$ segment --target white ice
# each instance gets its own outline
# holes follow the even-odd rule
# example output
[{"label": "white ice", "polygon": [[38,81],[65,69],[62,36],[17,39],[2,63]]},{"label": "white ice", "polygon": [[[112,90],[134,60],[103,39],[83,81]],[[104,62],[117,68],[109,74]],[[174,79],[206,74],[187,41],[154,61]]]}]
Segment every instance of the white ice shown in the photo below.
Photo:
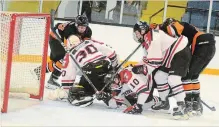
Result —
[{"label": "white ice", "polygon": [[[194,117],[188,120],[181,121],[173,120],[170,116],[165,117],[160,114],[152,113],[151,112],[147,114],[147,112],[142,115],[133,115],[123,114],[121,110],[109,109],[102,103],[96,101],[91,107],[81,108],[72,106],[66,102],[61,102],[48,100],[44,99],[44,101],[38,103],[27,108],[9,112],[5,114],[1,114],[1,126],[219,126],[219,101],[218,97],[219,83],[218,85],[219,80],[219,76],[201,75],[200,79],[201,83],[201,95],[203,100],[211,106],[215,106],[218,110],[214,112],[204,107],[204,114],[200,117]],[[174,105],[174,102],[171,98],[171,105]],[[45,96],[47,93],[45,89]]]}]

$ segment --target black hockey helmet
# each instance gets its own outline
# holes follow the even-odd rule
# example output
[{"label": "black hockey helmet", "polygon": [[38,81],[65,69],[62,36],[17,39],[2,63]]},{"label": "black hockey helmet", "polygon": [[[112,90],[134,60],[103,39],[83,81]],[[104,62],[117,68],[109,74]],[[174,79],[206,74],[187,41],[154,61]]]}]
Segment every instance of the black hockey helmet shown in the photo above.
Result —
[{"label": "black hockey helmet", "polygon": [[163,26],[167,26],[176,21],[178,21],[176,19],[172,18],[167,18],[163,23],[162,27]]},{"label": "black hockey helmet", "polygon": [[88,26],[89,24],[88,18],[86,16],[82,15],[78,15],[75,20],[76,25],[79,26]]},{"label": "black hockey helmet", "polygon": [[137,31],[142,32],[140,31],[145,30],[145,34],[146,33],[148,32],[150,27],[147,22],[142,21],[138,21],[134,26],[133,28],[133,32]]},{"label": "black hockey helmet", "polygon": [[[143,36],[149,32],[150,31],[150,27],[147,22],[141,21],[139,21],[134,25],[133,30],[133,37],[135,41],[142,43],[144,40],[143,41]],[[138,31],[141,35],[142,37],[141,38],[137,37],[136,33],[134,32]]]}]

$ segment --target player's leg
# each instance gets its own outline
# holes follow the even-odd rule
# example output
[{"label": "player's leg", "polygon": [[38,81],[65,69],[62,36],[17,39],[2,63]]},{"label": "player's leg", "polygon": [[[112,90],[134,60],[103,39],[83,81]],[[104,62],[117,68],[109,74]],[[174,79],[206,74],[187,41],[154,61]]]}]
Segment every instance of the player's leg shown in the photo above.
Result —
[{"label": "player's leg", "polygon": [[191,76],[188,70],[186,76],[182,78],[182,80],[184,91],[186,95],[185,99],[184,99],[186,107],[187,112],[189,116],[192,116],[192,102],[193,104],[192,100],[193,102],[192,97],[192,93],[193,89],[191,80]]},{"label": "player's leg", "polygon": [[[49,42],[50,44],[50,48],[51,50],[50,59],[54,62],[46,64],[48,65],[47,68],[49,68],[51,69],[46,69],[49,71],[53,72],[52,73],[48,81],[47,88],[51,88],[51,89],[62,86],[57,82],[57,81],[61,74],[61,70],[64,56],[65,56],[66,52],[62,45],[61,46],[60,42],[54,39],[53,39]],[[53,68],[52,71],[51,70],[52,67]]]},{"label": "player's leg", "polygon": [[[92,94],[88,93],[87,92],[83,86],[79,85],[75,85],[69,89],[68,98],[69,99],[67,99],[69,103],[75,106],[77,106],[84,107],[89,106],[93,103],[93,99]],[[88,83],[87,85],[89,85]]]},{"label": "player's leg", "polygon": [[152,107],[153,110],[169,110],[170,106],[169,105],[168,94],[169,96],[170,88],[168,82],[168,75],[170,75],[166,72],[168,72],[168,69],[164,67],[160,67],[158,71],[156,71],[156,73],[154,75],[154,79],[157,85],[157,88],[159,96],[161,100],[160,104],[157,104],[153,106]]},{"label": "player's leg", "polygon": [[210,44],[208,45],[200,45],[196,46],[196,48],[193,55],[189,71],[189,74],[191,78],[192,93],[193,105],[193,110],[197,112],[199,114],[201,114],[203,110],[202,107],[200,100],[200,83],[198,79],[200,74],[206,67],[213,57],[215,53],[215,46],[214,44]]},{"label": "player's leg", "polygon": [[[47,82],[46,88],[51,89],[55,89],[61,86],[58,82],[58,80],[61,74],[62,64],[63,63],[62,60],[58,60],[60,61],[56,61],[55,64],[52,60],[50,67],[51,65],[53,69],[54,70],[50,72],[52,72],[48,81]],[[49,62],[48,64],[50,64]]]},{"label": "player's leg", "polygon": [[[93,96],[95,93],[94,89],[91,86],[84,76],[82,76],[78,84],[73,86],[69,91],[69,95],[68,99],[71,104],[77,106],[84,106],[82,107],[90,106],[93,102]],[[88,77],[98,90],[100,90],[104,84],[102,83],[103,79],[103,77],[99,77],[94,73],[88,74],[87,72],[87,75]],[[87,69],[86,71],[88,71]]]},{"label": "player's leg", "polygon": [[[155,108],[157,104],[158,106],[162,104],[162,101],[160,97],[154,95],[154,88],[157,88],[155,81],[153,79],[153,85],[152,85],[150,93],[147,100],[146,101],[144,107],[143,105],[143,109],[151,109],[149,108],[153,109],[154,106]],[[166,109],[165,111],[167,111]]]},{"label": "player's leg", "polygon": [[[91,86],[84,76],[81,76],[81,78],[78,84],[79,85],[72,86],[74,87],[69,90],[69,102],[74,105],[77,106],[88,106],[92,104],[93,102],[93,96],[96,92]],[[108,74],[105,71],[105,67],[109,66],[104,64],[106,63],[103,62],[98,62],[94,63],[89,63],[87,64],[83,67],[82,68],[84,72],[97,89],[97,90],[101,90],[104,85],[104,75]]]},{"label": "player's leg", "polygon": [[175,98],[177,102],[177,107],[173,109],[173,115],[175,119],[186,119],[188,118],[185,104],[184,97],[185,99],[185,94],[181,78],[185,76],[189,67],[189,65],[191,58],[191,51],[189,47],[185,47],[184,49],[175,54],[171,62],[171,67],[169,72],[168,81],[169,84],[171,88],[171,94],[168,96],[171,96]]}]

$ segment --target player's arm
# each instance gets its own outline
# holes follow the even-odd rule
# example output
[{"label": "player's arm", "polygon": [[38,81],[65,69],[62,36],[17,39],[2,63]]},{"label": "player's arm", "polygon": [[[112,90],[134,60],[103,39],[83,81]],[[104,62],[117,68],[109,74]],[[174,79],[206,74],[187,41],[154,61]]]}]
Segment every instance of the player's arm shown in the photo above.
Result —
[{"label": "player's arm", "polygon": [[182,34],[182,32],[184,28],[183,23],[182,23],[178,21],[175,21],[170,24],[168,24],[164,22],[161,28],[164,32],[173,37],[180,37]]},{"label": "player's arm", "polygon": [[101,42],[98,42],[94,40],[93,41],[95,45],[95,47],[97,47],[99,51],[103,53],[103,55],[108,57],[111,61],[112,62],[112,66],[115,67],[119,64],[119,57],[114,49],[110,46]]},{"label": "player's arm", "polygon": [[68,89],[74,85],[72,84],[74,84],[77,72],[77,70],[75,66],[74,62],[69,54],[65,54],[67,55],[65,56],[62,70],[62,78],[61,82],[62,86],[64,89]]},{"label": "player's arm", "polygon": [[84,35],[83,37],[82,35],[82,40],[90,40],[92,36],[92,31],[90,27],[88,26],[86,31]]},{"label": "player's arm", "polygon": [[[149,40],[145,42],[142,43],[144,50],[143,50],[145,55],[144,55],[142,59],[138,64],[133,67],[132,71],[136,74],[142,74],[147,75],[152,73],[154,69],[155,69],[161,66],[163,60],[162,51],[161,42],[160,42],[162,38],[161,39],[159,38],[161,36],[156,36],[158,37],[155,41],[155,39]],[[159,31],[156,30],[153,34],[160,34]],[[146,34],[145,36],[147,36]]]},{"label": "player's arm", "polygon": [[[68,22],[66,23],[57,23],[53,29],[54,29],[57,34],[60,38],[64,38],[64,31],[66,27],[69,23]],[[50,36],[54,39],[56,39],[56,37],[53,32],[52,30],[50,33]]]},{"label": "player's arm", "polygon": [[125,98],[124,93],[126,90],[123,89],[126,89],[124,86],[119,89],[121,90],[113,90],[113,93],[115,93],[115,95],[112,95],[108,102],[107,101],[107,106],[109,106],[111,108],[117,108],[121,106],[123,104],[127,106],[130,106],[131,105],[127,99]]},{"label": "player's arm", "polygon": [[152,29],[159,30],[162,24],[153,23],[151,24],[150,25],[151,30]]}]

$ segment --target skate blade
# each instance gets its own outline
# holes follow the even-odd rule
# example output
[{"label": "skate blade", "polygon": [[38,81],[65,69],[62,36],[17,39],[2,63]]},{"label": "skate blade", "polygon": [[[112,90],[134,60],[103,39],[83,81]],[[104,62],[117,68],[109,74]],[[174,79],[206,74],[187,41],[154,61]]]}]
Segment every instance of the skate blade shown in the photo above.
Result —
[{"label": "skate blade", "polygon": [[202,115],[201,111],[193,111],[191,112],[193,116],[201,116]]},{"label": "skate blade", "polygon": [[194,115],[192,111],[191,111],[186,114],[190,117],[193,117]]},{"label": "skate blade", "polygon": [[61,88],[59,87],[54,85],[48,84],[44,86],[46,87],[45,88],[52,90],[55,90]]},{"label": "skate blade", "polygon": [[166,110],[162,109],[158,110],[148,109],[151,110],[153,112],[158,113],[171,114],[171,111],[170,110]]},{"label": "skate blade", "polygon": [[188,120],[189,119],[189,115],[187,114],[183,114],[185,115],[177,115],[173,116],[174,120]]}]

